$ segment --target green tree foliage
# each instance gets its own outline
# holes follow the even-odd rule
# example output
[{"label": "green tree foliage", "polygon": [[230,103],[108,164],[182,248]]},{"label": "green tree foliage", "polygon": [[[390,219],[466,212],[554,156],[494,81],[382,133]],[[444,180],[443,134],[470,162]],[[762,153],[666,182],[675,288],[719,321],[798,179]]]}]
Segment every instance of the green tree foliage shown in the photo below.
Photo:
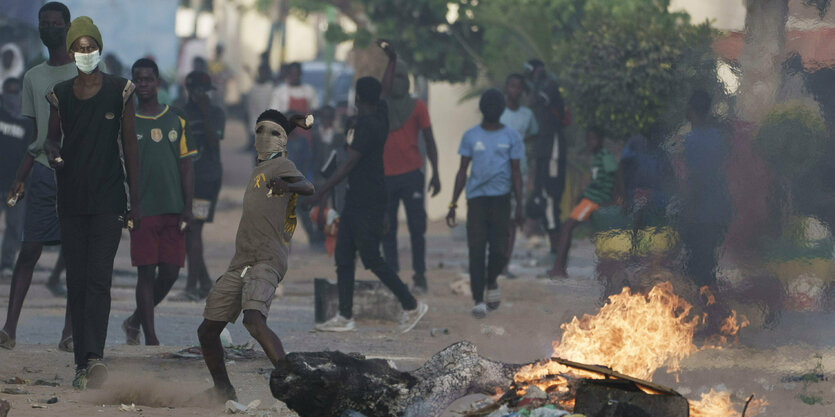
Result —
[{"label": "green tree foliage", "polygon": [[827,130],[822,117],[818,114],[817,110],[797,101],[789,101],[775,106],[767,115],[757,133],[754,144],[757,151],[767,161],[777,174],[788,180],[796,180],[809,172],[825,153],[826,149]]},{"label": "green tree foliage", "polygon": [[586,126],[600,126],[612,139],[624,139],[634,133],[645,133],[673,130],[683,122],[686,102],[693,89],[700,88],[715,93],[721,92],[716,74],[715,59],[710,48],[713,33],[707,23],[692,25],[686,13],[669,13],[667,0],[633,0],[614,3],[602,0],[589,0],[586,4],[581,26],[564,44],[555,66],[572,109],[579,122]]},{"label": "green tree foliage", "polygon": [[[710,48],[714,33],[707,22],[693,26],[687,13],[670,13],[668,0],[354,0],[348,2],[367,17],[370,24],[348,34],[336,24],[329,27],[325,36],[332,41],[354,40],[358,46],[365,47],[374,37],[390,39],[414,72],[429,79],[454,82],[471,81],[485,75],[492,85],[501,84],[508,73],[521,72],[524,61],[533,57],[543,60],[557,76],[576,119],[584,126],[599,125],[612,139],[624,139],[633,133],[647,133],[654,127],[675,128],[683,122],[685,103],[691,91],[697,87],[716,93],[721,92],[716,76],[715,59]],[[328,4],[343,8],[347,0],[291,0],[291,8],[310,12]],[[457,9],[457,19],[451,22],[446,21],[449,9]]]}]

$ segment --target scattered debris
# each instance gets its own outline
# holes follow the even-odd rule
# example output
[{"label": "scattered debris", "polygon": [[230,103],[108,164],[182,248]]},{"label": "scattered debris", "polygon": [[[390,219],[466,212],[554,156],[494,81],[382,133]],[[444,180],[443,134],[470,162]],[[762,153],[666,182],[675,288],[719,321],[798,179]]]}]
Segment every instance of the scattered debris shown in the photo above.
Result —
[{"label": "scattered debris", "polygon": [[[251,343],[247,343],[243,345],[229,347],[224,349],[226,358],[228,360],[251,360],[259,357],[259,352],[256,351]],[[166,359],[202,359],[202,349],[198,346],[193,346],[176,352],[163,354],[162,357]]]},{"label": "scattered debris", "polygon": [[450,288],[454,294],[462,296],[471,297],[472,293],[470,287],[469,276],[458,280],[450,284]]},{"label": "scattered debris", "polygon": [[532,385],[527,388],[524,398],[529,399],[547,399],[548,395],[538,387],[536,385]]},{"label": "scattered debris", "polygon": [[225,405],[225,409],[226,413],[233,414],[243,413],[245,414],[254,415],[261,403],[261,400],[254,400],[247,405],[246,406],[238,402],[232,400],[228,400]]},{"label": "scattered debris", "polygon": [[25,395],[30,394],[29,392],[24,389],[23,389],[15,387],[13,388],[4,388],[1,392],[5,394],[16,395]]},{"label": "scattered debris", "polygon": [[47,409],[48,407],[46,405],[40,404],[32,404],[31,407],[37,409]]},{"label": "scattered debris", "polygon": [[39,400],[47,404],[54,404],[58,402],[58,398],[56,397],[52,397],[46,400]]},{"label": "scattered debris", "polygon": [[23,367],[22,371],[25,373],[40,373],[43,372],[39,369],[28,367]]},{"label": "scattered debris", "polygon": [[800,382],[811,382],[813,383],[827,381],[828,379],[824,374],[820,373],[815,373],[812,372],[798,376],[793,375],[785,376],[781,378],[781,382],[785,383]]},{"label": "scattered debris", "polygon": [[12,377],[4,381],[5,384],[25,384],[28,382],[27,381],[19,377]]},{"label": "scattered debris", "polygon": [[434,337],[442,335],[449,335],[450,331],[446,328],[432,328],[430,331],[430,336]]},{"label": "scattered debris", "polygon": [[57,382],[49,381],[43,379],[39,379],[32,383],[32,385],[37,386],[43,386],[56,387],[61,385]]},{"label": "scattered debris", "polygon": [[487,325],[482,324],[481,329],[481,333],[487,335],[492,335],[501,336],[505,335],[506,332],[504,328],[499,326]]},{"label": "scattered debris", "polygon": [[142,409],[135,407],[137,406],[133,403],[129,404],[131,405],[121,404],[119,410],[119,411],[132,412],[140,412],[143,410]]}]

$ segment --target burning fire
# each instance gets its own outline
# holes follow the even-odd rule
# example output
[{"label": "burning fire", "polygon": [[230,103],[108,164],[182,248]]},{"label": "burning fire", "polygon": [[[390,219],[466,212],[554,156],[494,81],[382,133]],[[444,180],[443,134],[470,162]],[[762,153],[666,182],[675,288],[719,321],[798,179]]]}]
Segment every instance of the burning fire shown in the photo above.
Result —
[{"label": "burning fire", "polygon": [[[554,342],[554,356],[577,362],[606,366],[617,372],[650,381],[657,368],[666,366],[668,372],[678,372],[682,360],[697,349],[693,342],[694,333],[701,319],[692,314],[692,305],[675,294],[670,283],[661,283],[652,288],[646,295],[631,293],[629,288],[624,288],[621,293],[610,297],[607,304],[594,316],[585,315],[561,326],[563,333],[561,340]],[[573,378],[603,378],[599,374],[575,370],[551,360],[525,366],[514,377],[517,386],[524,389],[533,384],[547,393],[565,394],[570,391],[569,380]],[[700,401],[691,404],[691,417],[719,417],[740,416],[733,408],[728,392],[703,394]],[[740,318],[734,313],[723,321],[721,343],[726,342],[728,337],[735,337],[741,327],[748,324],[744,317]],[[573,398],[563,397],[560,401],[563,406],[573,408]]]},{"label": "burning fire", "polygon": [[[585,315],[561,326],[563,333],[561,341],[554,341],[554,356],[578,362],[607,366],[617,372],[643,379],[649,379],[659,367],[667,365],[669,373],[678,370],[680,361],[696,349],[692,342],[694,333],[699,321],[698,317],[691,317],[692,306],[673,293],[671,284],[663,283],[654,287],[647,295],[633,294],[625,287],[620,294],[609,297],[609,302],[595,316]],[[577,371],[551,361],[526,367],[516,374],[516,384],[534,384],[545,391],[557,389],[563,392],[567,387],[552,387],[556,384],[568,384],[563,380],[557,379],[541,382],[546,375],[572,374],[576,376]]]},{"label": "burning fire", "polygon": [[[741,416],[741,412],[736,410],[731,401],[730,393],[726,392],[717,392],[711,389],[710,392],[702,395],[700,401],[690,401],[690,417],[714,417],[723,416],[734,417]],[[746,416],[755,416],[761,412],[763,407],[769,403],[764,399],[754,399],[748,404],[748,408],[746,412]]]}]

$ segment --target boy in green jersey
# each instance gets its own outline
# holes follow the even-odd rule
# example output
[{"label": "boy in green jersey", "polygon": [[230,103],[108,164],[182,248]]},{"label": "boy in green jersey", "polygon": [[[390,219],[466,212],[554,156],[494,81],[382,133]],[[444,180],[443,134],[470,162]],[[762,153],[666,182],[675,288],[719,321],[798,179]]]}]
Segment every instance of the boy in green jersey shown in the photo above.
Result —
[{"label": "boy in green jersey", "polygon": [[136,114],[136,128],[140,161],[140,171],[139,205],[142,215],[142,227],[131,232],[131,252],[132,264],[138,268],[138,279],[136,291],[137,310],[123,322],[122,328],[126,335],[126,342],[130,345],[139,344],[140,325],[144,332],[146,345],[159,345],[154,326],[154,306],[163,300],[175,282],[184,263],[186,250],[185,231],[192,217],[193,174],[192,159],[198,152],[186,133],[186,120],[170,107],[159,103],[157,93],[160,81],[158,67],[152,60],[144,58],[137,61],[132,68],[132,78],[135,84],[138,103]]}]

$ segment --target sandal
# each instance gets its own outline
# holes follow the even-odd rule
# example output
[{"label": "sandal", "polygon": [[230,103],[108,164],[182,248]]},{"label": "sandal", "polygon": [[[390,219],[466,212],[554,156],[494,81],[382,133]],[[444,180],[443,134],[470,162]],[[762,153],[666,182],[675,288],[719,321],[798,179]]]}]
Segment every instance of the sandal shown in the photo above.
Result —
[{"label": "sandal", "polygon": [[16,346],[16,340],[11,338],[5,330],[0,330],[0,348],[11,350]]},{"label": "sandal", "polygon": [[132,327],[128,323],[128,318],[122,324],[121,328],[125,334],[126,340],[126,345],[140,345],[140,329]]},{"label": "sandal", "polygon": [[60,351],[72,353],[74,351],[74,347],[73,340],[72,336],[66,336],[68,337],[62,339],[58,344],[58,348]]},{"label": "sandal", "polygon": [[486,304],[488,309],[492,311],[498,309],[500,305],[501,299],[501,295],[500,290],[497,288],[492,290],[488,289],[486,293]]}]

